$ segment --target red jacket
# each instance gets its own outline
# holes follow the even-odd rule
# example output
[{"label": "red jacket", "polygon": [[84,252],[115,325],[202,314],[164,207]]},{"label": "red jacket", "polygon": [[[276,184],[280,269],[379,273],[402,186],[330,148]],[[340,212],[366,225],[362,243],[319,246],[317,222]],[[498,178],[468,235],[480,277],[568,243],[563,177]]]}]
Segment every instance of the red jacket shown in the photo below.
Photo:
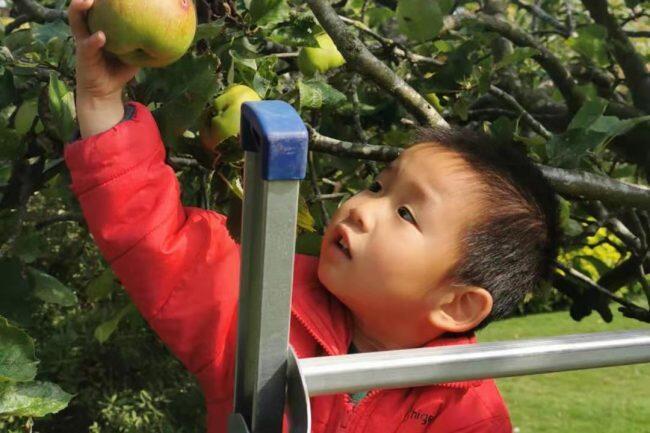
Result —
[{"label": "red jacket", "polygon": [[[178,181],[172,169],[164,162],[165,150],[156,124],[150,112],[140,103],[132,103],[136,108],[133,118],[117,125],[110,130],[66,146],[65,159],[71,173],[72,189],[78,198],[92,235],[105,258],[118,276],[142,315],[170,349],[199,380],[206,399],[208,433],[225,432],[226,419],[232,408],[236,321],[240,258],[240,247],[230,237],[225,225],[226,217],[215,212],[182,206]],[[484,380],[406,389],[372,391],[355,406],[346,394],[311,398],[313,433],[368,433],[465,432],[512,433],[507,410],[493,381]],[[316,272],[318,258],[296,254],[290,340],[299,357],[346,354],[351,340],[349,314],[346,308],[319,283]],[[435,339],[428,346],[472,343],[473,337]]]}]

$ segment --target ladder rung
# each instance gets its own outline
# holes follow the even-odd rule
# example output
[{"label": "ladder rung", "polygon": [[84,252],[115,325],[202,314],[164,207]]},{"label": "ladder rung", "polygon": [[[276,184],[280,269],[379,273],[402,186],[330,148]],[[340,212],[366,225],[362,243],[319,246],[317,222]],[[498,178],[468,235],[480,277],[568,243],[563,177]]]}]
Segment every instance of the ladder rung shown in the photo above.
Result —
[{"label": "ladder rung", "polygon": [[475,379],[505,377],[650,362],[650,330],[627,331],[571,335],[558,337],[431,348],[410,349],[301,359],[299,365],[310,396],[384,388],[402,388]]}]

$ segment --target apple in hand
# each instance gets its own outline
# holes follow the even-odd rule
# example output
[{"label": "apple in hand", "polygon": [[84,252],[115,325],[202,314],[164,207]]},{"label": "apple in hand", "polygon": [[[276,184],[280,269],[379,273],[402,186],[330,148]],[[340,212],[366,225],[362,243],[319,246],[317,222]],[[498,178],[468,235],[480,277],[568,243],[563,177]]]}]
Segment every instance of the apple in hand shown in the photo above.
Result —
[{"label": "apple in hand", "polygon": [[214,151],[216,146],[228,138],[238,135],[240,130],[241,105],[245,102],[262,100],[254,90],[247,86],[243,85],[235,85],[226,89],[221,95],[214,99],[213,104],[213,108],[216,113],[207,123],[209,116],[204,116],[203,125],[200,131],[201,142],[204,148],[210,152]]},{"label": "apple in hand", "polygon": [[164,67],[174,62],[184,55],[192,43],[197,25],[196,9],[193,0],[96,0],[88,13],[88,25],[91,32],[102,31],[106,34],[105,49],[119,58],[122,62],[139,67]]},{"label": "apple in hand", "polygon": [[317,72],[324,73],[334,68],[339,67],[345,63],[345,60],[330,37],[327,33],[321,33],[315,36],[318,43],[319,47],[302,47],[298,56],[298,66],[302,73],[308,76],[312,76]]}]

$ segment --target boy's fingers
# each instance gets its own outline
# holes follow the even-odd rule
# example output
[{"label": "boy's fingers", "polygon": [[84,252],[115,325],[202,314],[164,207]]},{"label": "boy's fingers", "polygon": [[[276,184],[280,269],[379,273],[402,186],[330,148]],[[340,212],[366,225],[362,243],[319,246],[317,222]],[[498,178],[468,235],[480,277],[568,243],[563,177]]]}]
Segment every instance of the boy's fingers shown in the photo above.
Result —
[{"label": "boy's fingers", "polygon": [[93,0],[72,0],[68,10],[68,18],[72,33],[76,40],[86,38],[90,35],[86,22],[86,11],[91,8],[94,2]]},{"label": "boy's fingers", "polygon": [[78,51],[77,55],[86,59],[92,59],[102,55],[101,54],[100,51],[106,41],[104,33],[99,31],[89,36],[91,37],[86,38],[79,42]]}]

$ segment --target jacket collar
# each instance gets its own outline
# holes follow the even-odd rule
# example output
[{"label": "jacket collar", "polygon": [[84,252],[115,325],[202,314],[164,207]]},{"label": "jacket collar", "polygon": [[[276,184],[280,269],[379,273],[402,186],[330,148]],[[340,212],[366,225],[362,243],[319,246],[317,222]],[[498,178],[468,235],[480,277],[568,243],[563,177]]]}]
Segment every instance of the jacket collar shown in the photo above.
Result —
[{"label": "jacket collar", "polygon": [[[318,257],[295,254],[293,293],[291,311],[296,318],[322,347],[328,355],[342,355],[347,354],[352,338],[351,332],[353,321],[348,309],[321,284],[317,275]],[[431,341],[421,347],[441,347],[476,343],[476,336],[472,333],[458,335],[446,334]],[[467,389],[481,385],[484,380],[472,380],[470,381],[452,382],[436,385],[446,387]]]}]

